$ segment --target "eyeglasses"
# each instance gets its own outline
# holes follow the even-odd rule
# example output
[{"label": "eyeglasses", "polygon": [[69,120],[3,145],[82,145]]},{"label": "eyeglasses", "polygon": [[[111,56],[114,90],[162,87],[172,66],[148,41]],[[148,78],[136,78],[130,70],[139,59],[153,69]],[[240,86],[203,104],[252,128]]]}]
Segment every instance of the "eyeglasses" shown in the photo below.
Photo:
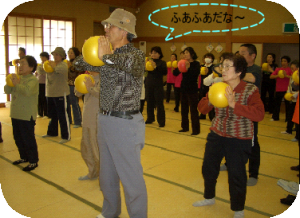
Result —
[{"label": "eyeglasses", "polygon": [[224,71],[228,71],[230,67],[234,67],[235,66],[224,65],[220,65],[220,68],[226,70]]},{"label": "eyeglasses", "polygon": [[113,24],[108,23],[107,22],[104,26],[105,29],[109,29],[115,26],[111,25]]}]

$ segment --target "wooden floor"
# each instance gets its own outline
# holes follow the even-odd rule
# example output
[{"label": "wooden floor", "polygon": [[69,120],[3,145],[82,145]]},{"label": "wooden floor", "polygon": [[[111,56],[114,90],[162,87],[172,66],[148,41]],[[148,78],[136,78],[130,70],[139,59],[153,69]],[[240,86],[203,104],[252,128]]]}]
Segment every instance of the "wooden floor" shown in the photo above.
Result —
[{"label": "wooden floor", "polygon": [[[14,142],[8,108],[0,108],[0,120],[2,124],[4,142],[0,144],[0,181],[3,194],[9,206],[19,213],[28,217],[37,218],[95,218],[101,211],[103,196],[99,189],[99,180],[89,181],[79,181],[78,177],[87,174],[87,168],[81,157],[80,149],[81,133],[81,128],[76,129],[72,128],[72,140],[65,144],[59,144],[60,137],[48,139],[41,138],[46,132],[49,119],[37,118],[35,133],[39,152],[39,167],[28,173],[21,170],[26,164],[19,166],[12,165],[13,161],[19,159],[18,151]],[[167,121],[165,128],[159,128],[157,122],[146,126],[146,144],[141,157],[148,194],[148,218],[233,218],[233,213],[230,209],[230,202],[227,177],[227,172],[220,172],[216,190],[216,205],[199,208],[192,207],[193,202],[203,199],[204,183],[201,171],[206,140],[210,124],[209,120],[201,120],[201,134],[197,136],[191,136],[191,132],[185,133],[179,133],[181,120],[181,114],[173,111],[174,103],[172,100],[169,104],[165,104]],[[257,185],[253,187],[248,187],[245,209],[245,217],[258,218],[271,217],[282,213],[287,210],[288,206],[281,204],[279,199],[287,197],[289,193],[277,185],[278,178],[298,182],[297,172],[291,171],[289,167],[299,165],[299,150],[298,143],[290,142],[295,135],[284,135],[279,132],[285,130],[284,114],[281,114],[281,120],[277,122],[270,122],[271,115],[266,114],[264,120],[259,123],[259,141],[261,148],[261,163],[259,180]],[[122,212],[119,218],[129,218],[122,192]],[[22,217],[20,216],[4,215],[8,211],[1,209],[5,206],[3,202],[0,206],[0,217]],[[297,211],[298,215],[283,215],[279,217],[299,217],[299,211],[294,204],[290,209]]]}]

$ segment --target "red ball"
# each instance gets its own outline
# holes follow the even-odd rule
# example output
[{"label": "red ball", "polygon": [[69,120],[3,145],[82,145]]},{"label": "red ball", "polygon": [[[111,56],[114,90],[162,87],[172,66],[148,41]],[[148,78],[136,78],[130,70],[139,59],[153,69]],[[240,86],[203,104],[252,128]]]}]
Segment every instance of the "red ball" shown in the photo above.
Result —
[{"label": "red ball", "polygon": [[186,63],[187,61],[184,59],[180,60],[178,63],[178,67],[179,71],[183,73],[187,72]]}]

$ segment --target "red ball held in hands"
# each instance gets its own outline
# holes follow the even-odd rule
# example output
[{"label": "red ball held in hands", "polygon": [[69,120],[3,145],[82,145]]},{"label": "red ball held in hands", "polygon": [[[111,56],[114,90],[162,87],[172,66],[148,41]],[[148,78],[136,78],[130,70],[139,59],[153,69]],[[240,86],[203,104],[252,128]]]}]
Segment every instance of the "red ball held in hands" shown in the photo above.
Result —
[{"label": "red ball held in hands", "polygon": [[184,59],[180,60],[178,63],[178,67],[179,71],[183,73],[187,72],[186,63],[187,61]]}]

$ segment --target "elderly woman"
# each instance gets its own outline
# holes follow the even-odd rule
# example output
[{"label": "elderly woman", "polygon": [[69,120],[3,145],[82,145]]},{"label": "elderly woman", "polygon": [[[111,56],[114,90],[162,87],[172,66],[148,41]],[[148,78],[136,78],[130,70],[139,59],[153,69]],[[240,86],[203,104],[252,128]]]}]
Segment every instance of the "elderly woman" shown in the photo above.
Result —
[{"label": "elderly woman", "polygon": [[58,136],[58,120],[60,125],[61,135],[62,140],[58,143],[64,143],[70,140],[71,135],[70,132],[70,125],[68,117],[67,108],[68,103],[69,99],[70,90],[68,84],[68,68],[67,63],[63,62],[66,57],[65,51],[62,47],[58,47],[52,52],[53,58],[54,56],[54,61],[49,61],[50,65],[54,71],[51,73],[47,73],[46,80],[46,94],[48,105],[48,114],[51,119],[49,123],[48,128],[47,134],[41,137],[53,137]]},{"label": "elderly woman", "polygon": [[18,148],[19,153],[21,159],[17,160],[12,163],[15,165],[21,164],[29,161],[29,165],[23,168],[23,171],[30,171],[38,167],[38,154],[37,145],[34,132],[35,122],[37,116],[39,87],[39,83],[37,78],[32,73],[36,71],[37,63],[34,57],[30,56],[26,56],[20,59],[19,76],[21,77],[17,78],[15,75],[12,78],[13,88],[5,84],[4,90],[6,94],[12,94],[12,100],[10,110],[10,115],[12,122],[14,140]]},{"label": "elderly woman", "polygon": [[[234,218],[244,217],[244,208],[246,197],[246,188],[247,184],[246,165],[251,150],[253,134],[253,121],[258,122],[264,119],[264,107],[260,97],[258,88],[254,85],[243,81],[247,68],[247,63],[244,57],[231,55],[224,60],[222,73],[223,81],[229,85],[226,89],[225,95],[228,100],[228,106],[224,108],[219,108],[215,107],[216,116],[213,120],[210,128],[211,132],[208,134],[202,170],[205,188],[204,195],[204,200],[195,202],[193,206],[197,207],[215,204],[215,192],[217,180],[219,173],[221,161],[224,155],[227,163],[229,182],[229,188],[231,203],[231,209],[235,211]],[[198,107],[201,113],[205,114],[214,108],[207,96],[199,102]]]},{"label": "elderly woman", "polygon": [[[74,90],[75,86],[74,83],[77,76],[85,72],[77,71],[73,65],[73,63],[76,57],[80,56],[80,52],[77,47],[73,47],[69,49],[68,54],[69,59],[68,64],[68,82],[70,89],[70,104],[72,105],[72,109],[73,115],[74,124],[73,128],[76,128],[81,127],[82,123],[82,120],[81,109],[80,109],[78,97],[75,96]],[[72,119],[71,114],[69,114],[70,123],[72,123],[71,121]]]},{"label": "elderly woman", "polygon": [[151,49],[151,56],[152,60],[150,60],[151,63],[154,69],[153,71],[148,71],[148,73],[145,86],[146,91],[147,111],[147,117],[146,124],[150,124],[154,122],[155,120],[154,109],[156,106],[157,112],[157,120],[159,124],[159,127],[164,127],[165,125],[165,111],[163,101],[164,97],[163,80],[163,76],[168,74],[167,73],[167,66],[165,61],[161,60],[163,58],[163,54],[160,47],[156,46]]},{"label": "elderly woman", "polygon": [[200,63],[196,61],[197,55],[192,47],[187,47],[184,51],[187,72],[182,72],[181,90],[181,114],[182,118],[181,125],[182,129],[178,132],[185,132],[189,131],[189,121],[188,114],[190,110],[191,115],[192,129],[192,135],[196,135],[200,134],[200,127],[199,116],[197,108],[198,101],[197,86],[197,80],[200,73]]}]

